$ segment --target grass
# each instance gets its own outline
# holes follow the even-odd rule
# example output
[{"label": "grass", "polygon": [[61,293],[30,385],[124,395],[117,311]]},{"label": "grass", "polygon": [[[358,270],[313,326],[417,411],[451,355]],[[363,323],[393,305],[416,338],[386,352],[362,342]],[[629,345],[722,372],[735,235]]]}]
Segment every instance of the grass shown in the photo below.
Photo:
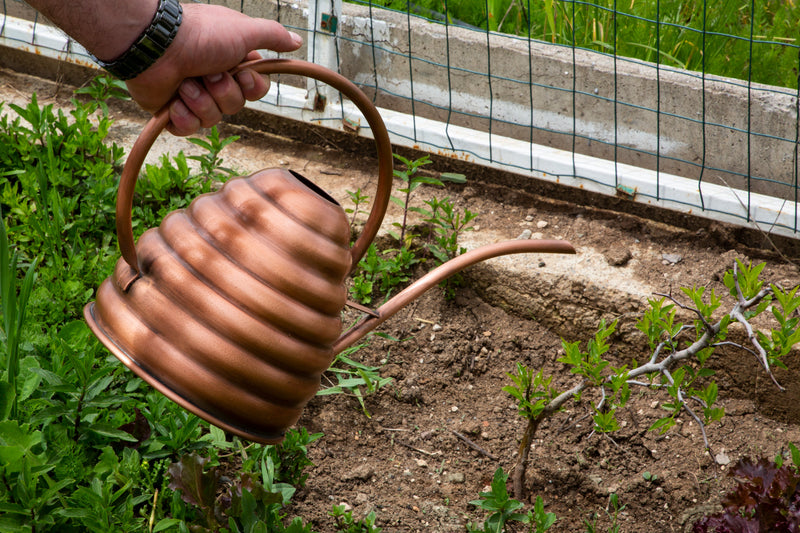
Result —
[{"label": "grass", "polygon": [[402,0],[352,0],[358,3],[380,6],[441,22],[464,25],[482,30],[497,31],[567,46],[573,46],[694,71],[790,88],[798,87],[799,51],[796,30],[800,15],[800,4],[792,0],[720,0],[713,2],[706,0],[585,0],[466,0],[457,2],[444,0],[420,0],[413,2]]}]

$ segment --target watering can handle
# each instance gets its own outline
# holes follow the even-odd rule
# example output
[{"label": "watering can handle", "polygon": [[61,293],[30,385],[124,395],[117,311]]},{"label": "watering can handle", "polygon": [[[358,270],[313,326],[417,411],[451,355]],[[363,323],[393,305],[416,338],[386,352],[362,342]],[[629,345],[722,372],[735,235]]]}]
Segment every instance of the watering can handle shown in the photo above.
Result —
[{"label": "watering can handle", "polygon": [[[393,154],[387,129],[375,106],[359,88],[343,76],[317,64],[299,60],[283,59],[261,59],[243,63],[232,70],[232,74],[244,69],[254,70],[262,74],[291,74],[313,78],[335,88],[351,100],[364,115],[373,133],[378,154],[379,176],[375,199],[363,231],[351,249],[352,269],[356,266],[377,233],[385,214],[390,196],[393,173]],[[131,150],[123,170],[117,196],[116,219],[118,241],[122,256],[135,272],[139,272],[138,261],[132,229],[132,207],[136,181],[146,156],[156,139],[167,125],[169,120],[168,106],[165,106],[146,124]]]}]

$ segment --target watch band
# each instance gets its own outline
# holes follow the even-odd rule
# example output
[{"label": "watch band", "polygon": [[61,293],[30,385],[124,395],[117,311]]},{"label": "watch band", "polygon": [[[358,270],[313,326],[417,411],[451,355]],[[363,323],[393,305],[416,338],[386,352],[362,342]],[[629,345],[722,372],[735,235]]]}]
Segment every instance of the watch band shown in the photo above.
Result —
[{"label": "watch band", "polygon": [[108,62],[102,61],[93,56],[93,58],[100,66],[113,75],[123,81],[134,78],[151,66],[162,56],[175,37],[182,20],[182,9],[179,0],[159,0],[159,6],[150,25],[144,31],[127,51],[117,58]]}]

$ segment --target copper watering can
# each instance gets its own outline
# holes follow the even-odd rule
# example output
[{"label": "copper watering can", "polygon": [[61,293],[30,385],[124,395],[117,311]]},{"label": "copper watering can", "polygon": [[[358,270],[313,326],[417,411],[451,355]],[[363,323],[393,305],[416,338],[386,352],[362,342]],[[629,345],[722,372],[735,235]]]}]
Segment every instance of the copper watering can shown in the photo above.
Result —
[{"label": "copper watering can", "polygon": [[147,152],[169,120],[164,110],[150,120],[132,148],[122,174],[116,208],[118,240],[122,255],[113,273],[98,289],[96,301],[86,305],[83,315],[99,340],[137,375],[173,401],[211,423],[241,437],[261,443],[281,442],[285,430],[296,422],[307,402],[317,393],[321,376],[338,354],[431,287],[460,270],[485,259],[511,253],[576,253],[569,242],[518,240],[484,246],[460,256],[424,276],[376,310],[367,310],[364,319],[342,336],[341,312],[346,304],[346,280],[377,233],[389,201],[393,173],[391,144],[385,125],[371,101],[351,81],[318,65],[296,60],[260,60],[239,65],[266,74],[295,74],[313,78],[336,88],[360,109],[374,134],[379,163],[376,198],[363,231],[352,247],[346,213],[333,198],[297,173],[281,169],[262,170],[246,178],[232,178],[219,191],[199,196],[187,208],[169,213],[158,228],[149,229],[134,243],[131,214],[135,183]]}]

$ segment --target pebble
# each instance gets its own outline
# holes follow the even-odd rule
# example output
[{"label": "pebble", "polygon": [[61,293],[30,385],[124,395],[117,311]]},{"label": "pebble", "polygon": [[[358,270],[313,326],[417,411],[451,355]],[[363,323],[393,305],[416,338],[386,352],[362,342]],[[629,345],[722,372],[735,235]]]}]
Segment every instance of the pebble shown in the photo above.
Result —
[{"label": "pebble", "polygon": [[342,480],[345,481],[361,480],[364,481],[368,480],[374,475],[374,471],[367,465],[360,465],[360,466],[350,469],[342,474]]},{"label": "pebble", "polygon": [[720,452],[716,454],[715,459],[716,463],[720,465],[726,465],[730,464],[731,460],[728,455],[724,452]]},{"label": "pebble", "polygon": [[680,254],[664,253],[662,255],[662,259],[667,262],[664,264],[675,264],[679,263],[683,259],[681,255]]},{"label": "pebble", "polygon": [[632,257],[632,254],[630,250],[626,248],[621,249],[619,248],[613,248],[605,253],[604,255],[609,265],[618,267],[625,266],[629,262]]},{"label": "pebble", "polygon": [[454,473],[450,473],[447,477],[447,481],[453,483],[464,483],[465,481],[465,477],[463,473],[461,472],[452,472]]},{"label": "pebble", "polygon": [[532,222],[534,220],[534,216],[532,215],[528,215],[525,217],[525,221],[528,222]]},{"label": "pebble", "polygon": [[529,229],[525,229],[516,239],[517,240],[526,240],[531,239],[532,233],[533,232]]},{"label": "pebble", "polygon": [[546,228],[548,226],[548,222],[543,220],[541,220],[537,222],[537,228],[542,229]]},{"label": "pebble", "polygon": [[442,326],[438,324],[434,324],[431,329],[435,332],[441,331],[443,328]]}]

